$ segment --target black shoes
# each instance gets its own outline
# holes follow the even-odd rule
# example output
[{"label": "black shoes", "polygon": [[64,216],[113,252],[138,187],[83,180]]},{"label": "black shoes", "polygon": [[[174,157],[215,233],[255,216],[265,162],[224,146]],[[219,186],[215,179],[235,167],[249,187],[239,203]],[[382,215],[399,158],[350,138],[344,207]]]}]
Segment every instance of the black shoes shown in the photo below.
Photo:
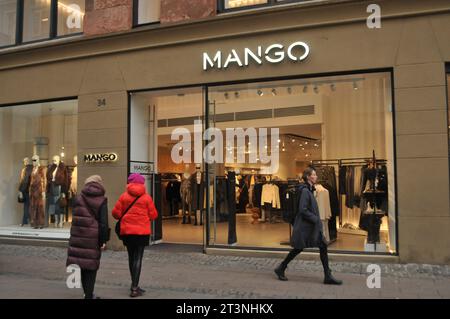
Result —
[{"label": "black shoes", "polygon": [[331,271],[326,271],[325,273],[324,284],[329,285],[342,285],[343,282],[340,280],[338,280],[332,276]]},{"label": "black shoes", "polygon": [[145,290],[140,288],[141,287],[136,287],[138,288],[132,288],[130,293],[130,297],[134,298],[138,297],[143,296],[146,291]]},{"label": "black shoes", "polygon": [[288,281],[288,279],[285,275],[286,266],[285,268],[281,263],[274,271],[280,281]]}]

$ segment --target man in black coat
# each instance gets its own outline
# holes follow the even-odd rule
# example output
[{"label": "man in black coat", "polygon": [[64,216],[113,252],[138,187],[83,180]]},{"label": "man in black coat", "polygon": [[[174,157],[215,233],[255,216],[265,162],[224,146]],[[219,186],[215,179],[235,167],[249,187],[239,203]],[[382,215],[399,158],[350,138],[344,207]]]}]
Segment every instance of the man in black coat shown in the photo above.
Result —
[{"label": "man in black coat", "polygon": [[300,186],[300,193],[299,210],[294,222],[291,244],[293,248],[285,259],[275,270],[276,275],[278,276],[279,280],[286,281],[285,271],[289,263],[306,248],[318,247],[320,250],[320,256],[325,275],[324,282],[326,284],[340,285],[343,282],[334,278],[329,267],[328,258],[327,243],[323,234],[323,226],[320,217],[318,205],[314,195],[315,190],[314,186],[317,181],[317,175],[314,168],[310,167],[303,172],[303,179],[305,183]]}]

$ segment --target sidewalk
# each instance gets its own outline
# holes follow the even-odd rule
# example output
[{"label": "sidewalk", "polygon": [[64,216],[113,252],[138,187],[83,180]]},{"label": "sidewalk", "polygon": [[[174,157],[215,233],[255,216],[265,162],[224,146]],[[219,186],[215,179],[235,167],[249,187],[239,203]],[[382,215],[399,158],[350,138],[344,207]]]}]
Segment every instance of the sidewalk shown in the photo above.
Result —
[{"label": "sidewalk", "polygon": [[[369,289],[366,284],[367,275],[353,269],[363,269],[363,265],[330,263],[337,278],[344,280],[344,285],[336,287],[322,285],[323,276],[320,262],[294,260],[287,271],[288,283],[276,280],[273,270],[280,261],[279,259],[215,256],[205,255],[198,251],[165,245],[150,247],[145,254],[141,279],[141,287],[147,290],[146,298],[265,298],[438,298],[450,298],[450,282],[449,267],[444,267],[391,265],[382,267],[381,289]],[[82,296],[82,290],[66,288],[66,280],[68,275],[65,271],[66,249],[45,247],[0,245],[0,298],[13,298],[76,299]],[[104,298],[128,298],[130,282],[126,252],[105,251],[103,255],[97,279],[96,294]]]}]

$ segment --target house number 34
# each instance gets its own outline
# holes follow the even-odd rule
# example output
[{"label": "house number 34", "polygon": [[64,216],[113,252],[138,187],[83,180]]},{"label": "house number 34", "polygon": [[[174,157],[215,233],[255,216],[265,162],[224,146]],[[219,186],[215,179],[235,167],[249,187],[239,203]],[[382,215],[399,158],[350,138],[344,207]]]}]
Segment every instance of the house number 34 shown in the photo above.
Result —
[{"label": "house number 34", "polygon": [[106,105],[106,99],[104,98],[102,99],[97,99],[97,107],[105,107]]}]

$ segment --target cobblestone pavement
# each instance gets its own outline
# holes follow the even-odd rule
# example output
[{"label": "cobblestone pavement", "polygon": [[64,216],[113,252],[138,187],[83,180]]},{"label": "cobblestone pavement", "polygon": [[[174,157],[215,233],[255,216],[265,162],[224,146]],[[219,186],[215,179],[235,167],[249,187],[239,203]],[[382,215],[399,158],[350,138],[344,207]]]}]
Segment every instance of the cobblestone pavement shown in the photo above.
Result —
[{"label": "cobblestone pavement", "polygon": [[[367,264],[355,263],[331,263],[335,276],[344,281],[344,286],[333,287],[322,285],[323,276],[320,261],[294,260],[287,271],[289,282],[279,282],[272,271],[281,260],[268,258],[232,257],[206,255],[198,251],[165,245],[150,247],[145,253],[140,286],[148,291],[144,298],[207,298],[375,298],[450,298],[450,266],[414,265],[380,265],[382,270],[381,289],[371,289],[367,288]],[[8,245],[0,245],[0,298],[55,298],[74,299],[82,297],[82,291],[78,289],[68,289],[66,285],[67,275],[65,265],[67,249],[57,248]],[[104,298],[127,298],[130,285],[127,256],[126,252],[105,251],[103,255],[99,272],[97,278],[96,293]]]}]

